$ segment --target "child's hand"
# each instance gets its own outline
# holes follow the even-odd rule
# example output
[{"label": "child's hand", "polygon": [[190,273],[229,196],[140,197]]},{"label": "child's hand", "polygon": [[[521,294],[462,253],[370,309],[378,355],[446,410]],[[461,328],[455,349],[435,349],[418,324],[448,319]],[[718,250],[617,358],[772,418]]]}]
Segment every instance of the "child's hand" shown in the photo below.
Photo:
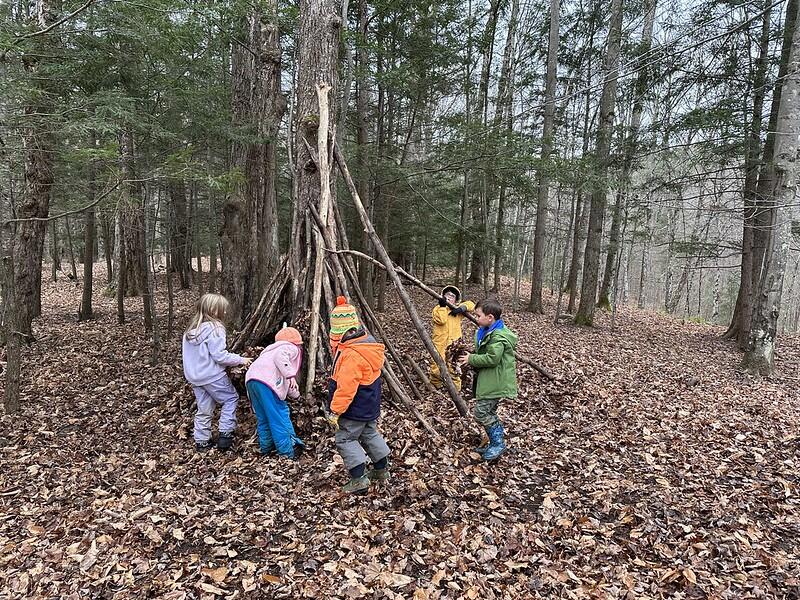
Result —
[{"label": "child's hand", "polygon": [[241,365],[245,368],[249,368],[253,361],[253,359],[248,357],[244,357],[244,363]]},{"label": "child's hand", "polygon": [[469,364],[469,354],[464,354],[457,361],[460,366],[465,366]]},{"label": "child's hand", "polygon": [[326,419],[333,428],[335,432],[339,430],[339,419],[340,415],[333,413],[329,413],[326,417]]},{"label": "child's hand", "polygon": [[299,387],[297,381],[293,378],[288,380],[288,389],[291,394],[295,394],[299,395]]}]

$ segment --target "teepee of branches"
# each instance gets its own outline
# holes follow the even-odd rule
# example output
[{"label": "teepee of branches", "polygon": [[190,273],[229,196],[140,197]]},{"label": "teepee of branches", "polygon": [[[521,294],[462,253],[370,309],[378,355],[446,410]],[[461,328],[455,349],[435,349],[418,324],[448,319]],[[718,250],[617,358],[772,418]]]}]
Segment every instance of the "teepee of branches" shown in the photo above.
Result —
[{"label": "teepee of branches", "polygon": [[[245,322],[233,345],[235,350],[265,341],[286,321],[300,328],[308,342],[308,357],[305,375],[305,393],[311,394],[318,376],[332,364],[328,334],[328,316],[335,305],[335,297],[342,294],[358,304],[363,323],[386,347],[388,358],[382,372],[385,381],[394,398],[404,405],[433,436],[438,435],[417,408],[406,389],[419,401],[423,399],[421,391],[411,376],[412,370],[425,381],[424,372],[409,356],[402,356],[368,303],[360,284],[354,258],[366,259],[385,269],[404,307],[420,341],[439,368],[446,391],[461,416],[468,415],[467,406],[453,382],[443,358],[439,355],[407,289],[404,280],[438,298],[439,294],[393,263],[375,230],[357,190],[330,124],[329,84],[316,84],[318,118],[308,116],[302,119],[295,144],[296,156],[295,206],[293,213],[292,239],[286,257],[267,286],[255,310]],[[348,189],[364,230],[369,237],[376,254],[376,260],[351,250],[337,201],[330,185],[334,163],[338,168]],[[518,357],[548,378],[553,377],[547,370],[526,358]]]}]

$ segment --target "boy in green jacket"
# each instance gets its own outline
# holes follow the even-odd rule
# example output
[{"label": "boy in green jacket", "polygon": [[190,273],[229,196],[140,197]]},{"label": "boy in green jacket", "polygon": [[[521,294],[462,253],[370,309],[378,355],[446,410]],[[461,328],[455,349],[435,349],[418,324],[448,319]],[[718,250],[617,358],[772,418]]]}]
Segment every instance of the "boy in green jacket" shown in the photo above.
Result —
[{"label": "boy in green jacket", "polygon": [[475,449],[487,462],[499,457],[505,449],[503,426],[497,416],[497,409],[501,399],[517,397],[517,390],[515,350],[519,337],[504,325],[501,306],[496,300],[486,299],[476,305],[475,312],[479,327],[476,333],[476,351],[461,358],[459,362],[462,366],[468,364],[477,369],[476,403],[474,414],[476,420],[486,429],[490,445]]}]

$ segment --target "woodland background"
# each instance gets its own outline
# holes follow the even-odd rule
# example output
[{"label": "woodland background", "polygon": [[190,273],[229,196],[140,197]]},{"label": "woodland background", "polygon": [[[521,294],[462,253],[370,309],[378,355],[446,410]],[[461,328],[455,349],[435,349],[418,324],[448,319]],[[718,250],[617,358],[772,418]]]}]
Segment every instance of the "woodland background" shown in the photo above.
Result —
[{"label": "woodland background", "polygon": [[[800,295],[795,161],[800,123],[800,35],[794,35],[799,2],[476,1],[402,2],[313,0],[199,3],[188,0],[33,0],[0,4],[0,194],[4,413],[0,417],[0,596],[15,598],[465,598],[796,598],[800,593],[799,415]],[[520,397],[501,406],[510,448],[496,468],[477,462],[468,450],[478,441],[461,397],[429,391],[413,373],[387,377],[382,426],[393,449],[391,486],[376,486],[364,500],[340,496],[344,475],[316,397],[328,363],[324,331],[332,297],[346,285],[382,341],[426,369],[432,359],[424,350],[430,296],[392,281],[395,266],[435,287],[456,282],[471,300],[496,293],[506,306],[505,320],[520,336],[520,351],[551,373],[519,361]],[[191,442],[192,398],[181,373],[180,336],[199,293],[218,290],[233,300],[230,340],[254,354],[283,319],[310,331],[306,395],[291,411],[309,451],[298,464],[266,460],[258,454],[253,418],[243,401],[235,451],[197,455]],[[325,131],[314,86],[328,83],[329,129]],[[348,245],[390,268],[345,252]]]}]

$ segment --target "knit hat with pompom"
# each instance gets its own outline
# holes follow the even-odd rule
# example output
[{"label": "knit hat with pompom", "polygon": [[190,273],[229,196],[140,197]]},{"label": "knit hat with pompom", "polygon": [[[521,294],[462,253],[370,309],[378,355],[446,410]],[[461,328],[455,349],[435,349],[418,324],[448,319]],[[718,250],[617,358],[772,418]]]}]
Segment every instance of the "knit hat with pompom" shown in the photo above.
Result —
[{"label": "knit hat with pompom", "polygon": [[343,296],[338,296],[336,302],[336,306],[332,311],[330,315],[330,335],[339,337],[351,329],[357,328],[361,326],[355,307],[347,302],[347,299]]}]

